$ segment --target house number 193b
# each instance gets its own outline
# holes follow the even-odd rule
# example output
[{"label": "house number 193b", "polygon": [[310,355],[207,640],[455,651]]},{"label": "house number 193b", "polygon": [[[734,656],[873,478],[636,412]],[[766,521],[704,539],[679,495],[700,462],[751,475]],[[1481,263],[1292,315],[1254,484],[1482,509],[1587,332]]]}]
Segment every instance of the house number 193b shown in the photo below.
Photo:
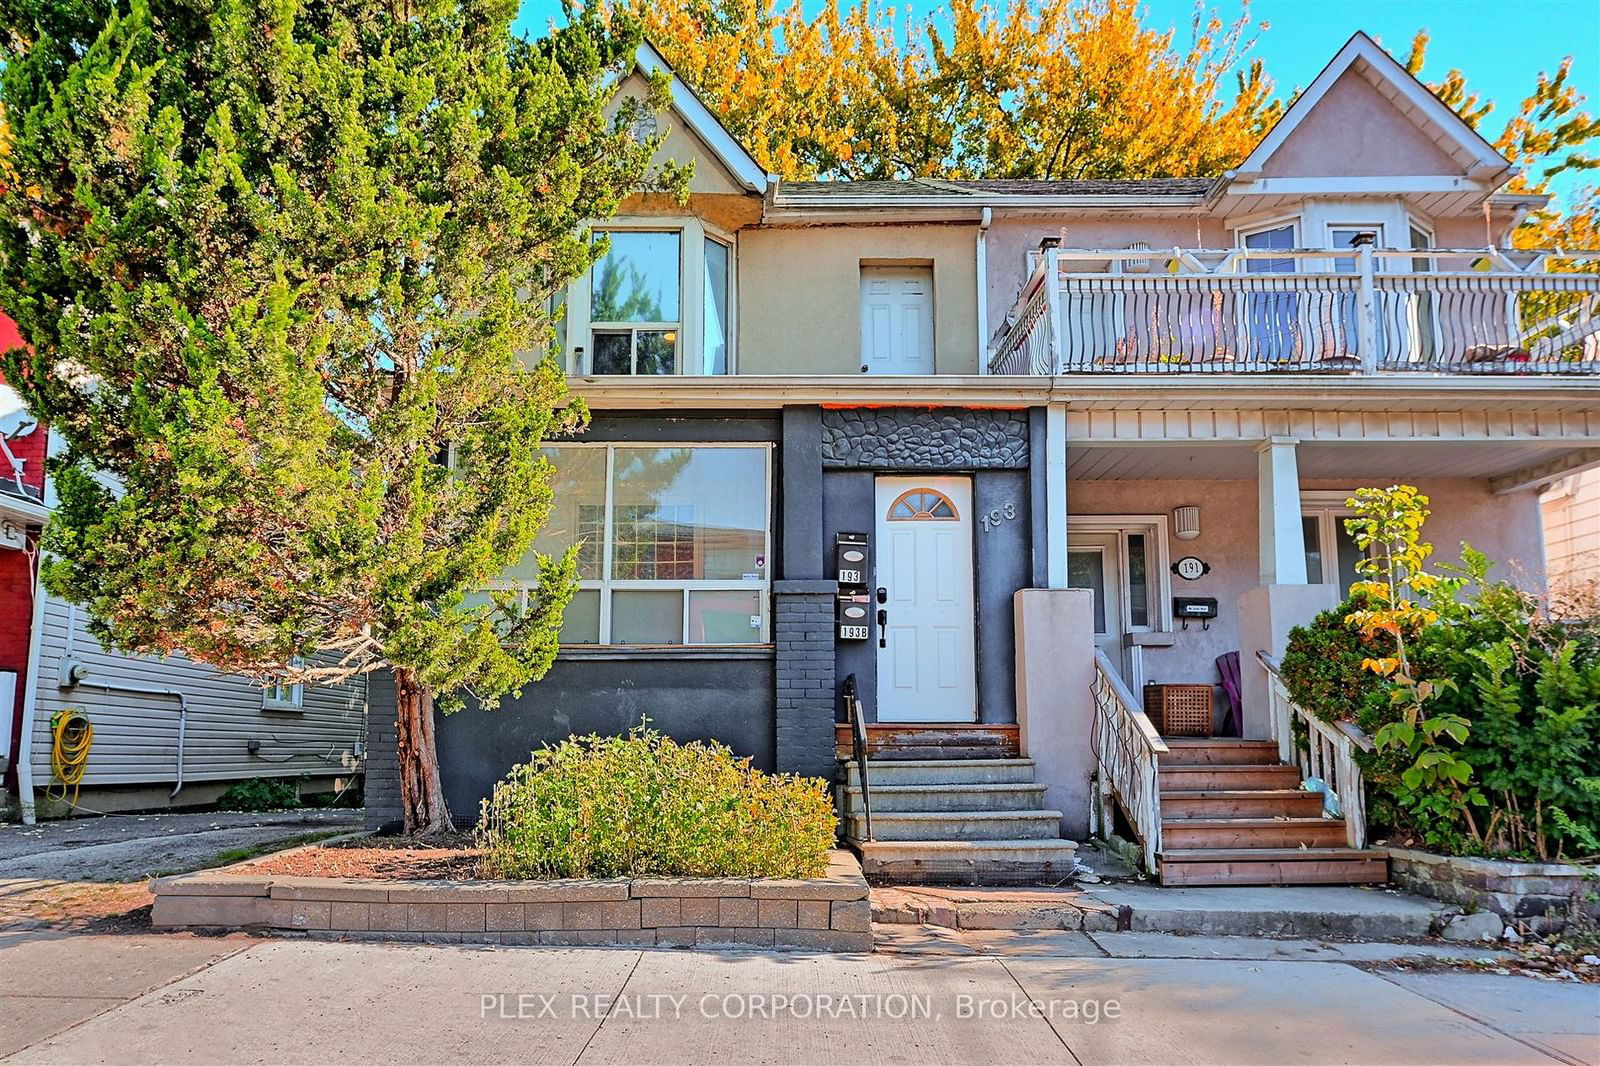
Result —
[{"label": "house number 193b", "polygon": [[981,516],[981,522],[986,533],[992,531],[1006,521],[1016,519],[1016,510],[1014,502],[1007,502],[1003,506],[992,508]]}]

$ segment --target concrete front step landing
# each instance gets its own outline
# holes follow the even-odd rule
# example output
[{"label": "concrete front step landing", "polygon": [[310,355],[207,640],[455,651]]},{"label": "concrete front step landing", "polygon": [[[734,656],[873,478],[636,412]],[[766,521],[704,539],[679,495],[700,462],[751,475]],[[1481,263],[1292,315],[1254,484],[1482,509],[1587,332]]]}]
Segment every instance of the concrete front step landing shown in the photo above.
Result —
[{"label": "concrete front step landing", "polygon": [[[869,783],[875,793],[878,788],[905,785],[1034,783],[1035,762],[1027,758],[988,758],[984,759],[944,759],[902,760],[881,762],[869,759]],[[857,764],[851,759],[843,764],[847,787],[858,788],[860,784]]]},{"label": "concrete front step landing", "polygon": [[1060,838],[1061,812],[1044,808],[1044,786],[1035,783],[1032,759],[1000,757],[869,760],[868,775],[872,813],[872,839],[868,840],[860,776],[854,761],[845,762],[844,786],[840,791],[842,821],[847,841],[860,852],[864,871],[870,880],[912,883],[1001,884],[1057,884],[1069,879],[1075,866],[1076,843]]},{"label": "concrete front step landing", "polygon": [[[1062,813],[1054,810],[1020,810],[954,811],[938,810],[881,812],[874,808],[872,815],[873,838],[883,841],[950,841],[1037,840],[1058,838]],[[866,840],[866,819],[853,813],[847,822],[848,835],[854,840]]]},{"label": "concrete front step landing", "polygon": [[[874,814],[908,811],[1000,811],[1037,810],[1043,808],[1045,787],[1027,782],[973,784],[964,783],[892,785],[874,784],[871,790],[871,803]],[[861,790],[855,786],[847,789],[847,802],[851,810],[860,810]]]}]

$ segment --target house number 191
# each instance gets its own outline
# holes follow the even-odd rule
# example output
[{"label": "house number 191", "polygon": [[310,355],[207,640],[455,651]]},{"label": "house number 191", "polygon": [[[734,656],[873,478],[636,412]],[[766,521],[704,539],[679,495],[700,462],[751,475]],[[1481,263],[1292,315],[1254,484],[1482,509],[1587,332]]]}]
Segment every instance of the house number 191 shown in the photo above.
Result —
[{"label": "house number 191", "polygon": [[981,522],[986,533],[992,531],[1006,521],[1016,519],[1016,510],[1014,502],[1007,502],[1003,506],[992,508],[981,516]]}]

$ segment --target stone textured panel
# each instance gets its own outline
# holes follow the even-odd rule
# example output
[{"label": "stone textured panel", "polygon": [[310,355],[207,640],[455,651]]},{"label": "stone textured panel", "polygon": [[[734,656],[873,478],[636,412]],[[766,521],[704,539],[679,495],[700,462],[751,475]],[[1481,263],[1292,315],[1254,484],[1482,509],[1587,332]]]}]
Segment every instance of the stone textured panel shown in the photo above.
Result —
[{"label": "stone textured panel", "polygon": [[974,411],[951,409],[882,408],[878,409],[831,409],[822,411],[822,462],[826,468],[864,468],[888,470],[930,471],[1027,468],[1030,459],[1027,414],[1021,411]]}]

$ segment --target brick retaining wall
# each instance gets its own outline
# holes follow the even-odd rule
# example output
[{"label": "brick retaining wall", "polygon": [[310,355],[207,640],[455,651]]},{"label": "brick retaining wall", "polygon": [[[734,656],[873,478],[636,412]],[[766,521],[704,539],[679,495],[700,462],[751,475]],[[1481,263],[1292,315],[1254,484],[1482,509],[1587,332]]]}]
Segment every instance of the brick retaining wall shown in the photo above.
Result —
[{"label": "brick retaining wall", "polygon": [[562,945],[613,945],[679,947],[735,945],[841,951],[871,951],[872,942],[868,888],[853,854],[833,851],[826,876],[817,879],[651,878],[595,880],[446,882],[252,875],[247,866],[157,879],[152,924],[157,928],[259,928],[327,935],[438,942]]}]

